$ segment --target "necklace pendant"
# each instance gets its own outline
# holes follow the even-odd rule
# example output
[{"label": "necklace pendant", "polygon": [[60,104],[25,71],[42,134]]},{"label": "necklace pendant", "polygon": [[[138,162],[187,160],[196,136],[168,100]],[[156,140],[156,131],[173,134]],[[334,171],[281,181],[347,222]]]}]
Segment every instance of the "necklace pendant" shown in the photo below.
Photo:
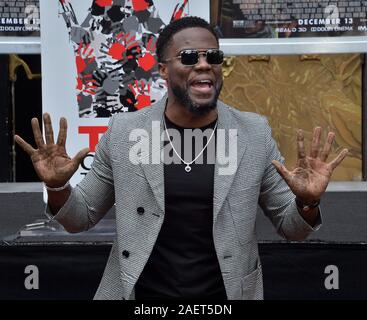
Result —
[{"label": "necklace pendant", "polygon": [[191,167],[188,165],[186,165],[185,170],[186,172],[190,172],[191,171]]}]

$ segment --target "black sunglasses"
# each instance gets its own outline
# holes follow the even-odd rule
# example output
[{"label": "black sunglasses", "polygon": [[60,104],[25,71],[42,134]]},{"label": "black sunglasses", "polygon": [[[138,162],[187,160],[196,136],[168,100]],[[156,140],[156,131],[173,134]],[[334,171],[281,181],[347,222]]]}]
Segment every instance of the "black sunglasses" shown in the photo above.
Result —
[{"label": "black sunglasses", "polygon": [[182,50],[178,56],[167,59],[162,62],[168,62],[174,59],[181,59],[181,63],[186,66],[192,66],[196,65],[199,61],[199,56],[203,54],[206,58],[207,63],[214,65],[219,65],[223,63],[224,59],[224,54],[222,50],[216,49],[210,49],[203,51],[201,51],[193,49],[188,49],[186,50]]}]

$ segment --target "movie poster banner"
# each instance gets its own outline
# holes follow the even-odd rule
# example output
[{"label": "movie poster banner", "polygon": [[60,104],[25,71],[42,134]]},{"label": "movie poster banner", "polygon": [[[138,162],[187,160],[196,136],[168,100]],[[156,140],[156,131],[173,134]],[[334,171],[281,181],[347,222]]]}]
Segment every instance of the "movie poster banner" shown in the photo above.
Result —
[{"label": "movie poster banner", "polygon": [[29,36],[36,36],[36,37],[40,35],[40,15],[39,0],[11,0],[13,1],[5,0],[0,0],[0,37]]},{"label": "movie poster banner", "polygon": [[152,106],[162,98],[166,91],[165,82],[159,77],[157,60],[155,54],[157,37],[160,30],[173,19],[178,19],[193,12],[209,21],[209,1],[200,2],[188,0],[40,0],[41,12],[42,72],[43,112],[49,112],[53,121],[55,134],[57,134],[59,118],[64,116],[68,122],[68,131],[67,150],[70,156],[74,156],[81,149],[89,146],[90,152],[71,181],[72,185],[78,183],[90,169],[96,146],[101,136],[107,129],[109,118],[116,113],[131,112]]},{"label": "movie poster banner", "polygon": [[366,35],[367,27],[367,1],[343,0],[336,0],[332,1],[326,0],[296,0],[292,1],[278,0],[211,0],[211,23],[216,27],[222,38],[278,38],[329,37],[352,36],[362,36]]}]

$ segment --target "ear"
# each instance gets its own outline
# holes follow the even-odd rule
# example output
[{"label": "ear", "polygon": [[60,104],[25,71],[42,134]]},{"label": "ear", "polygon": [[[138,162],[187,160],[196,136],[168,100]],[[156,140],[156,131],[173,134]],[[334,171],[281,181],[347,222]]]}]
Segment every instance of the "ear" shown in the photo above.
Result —
[{"label": "ear", "polygon": [[162,79],[167,80],[168,80],[168,71],[167,64],[163,63],[158,63],[158,71]]}]

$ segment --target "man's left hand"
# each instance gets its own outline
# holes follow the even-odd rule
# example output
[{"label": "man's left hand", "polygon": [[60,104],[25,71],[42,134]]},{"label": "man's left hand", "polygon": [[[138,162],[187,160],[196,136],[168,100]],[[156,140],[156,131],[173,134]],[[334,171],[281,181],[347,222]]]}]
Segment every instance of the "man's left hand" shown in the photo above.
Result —
[{"label": "man's left hand", "polygon": [[294,170],[290,171],[278,161],[274,160],[272,162],[276,169],[286,182],[296,197],[306,204],[311,204],[320,200],[327,187],[333,172],[338,165],[344,160],[348,153],[348,149],[343,149],[334,160],[328,163],[326,162],[331,150],[332,144],[336,135],[332,132],[329,132],[323,149],[321,149],[320,143],[321,131],[322,131],[321,127],[316,127],[313,134],[313,138],[309,155],[307,156],[305,151],[303,130],[299,129],[297,133],[297,143],[298,155],[297,164]]}]

